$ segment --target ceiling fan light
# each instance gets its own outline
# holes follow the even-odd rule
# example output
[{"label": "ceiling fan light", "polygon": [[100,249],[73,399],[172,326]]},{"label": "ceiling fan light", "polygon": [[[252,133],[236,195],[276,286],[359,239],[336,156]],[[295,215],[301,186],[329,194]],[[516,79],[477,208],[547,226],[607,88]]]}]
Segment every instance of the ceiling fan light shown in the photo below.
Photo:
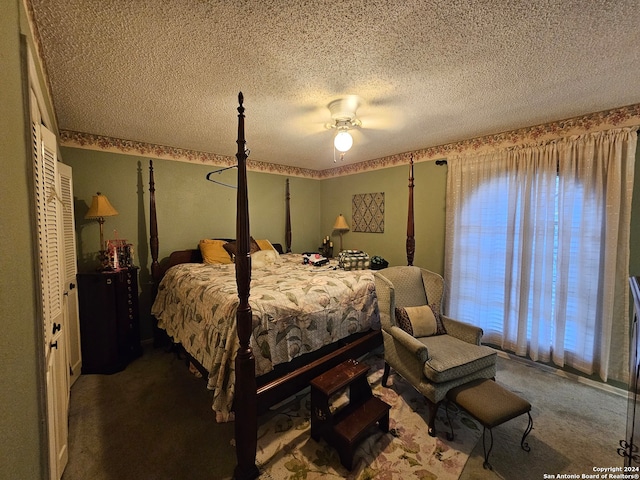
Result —
[{"label": "ceiling fan light", "polygon": [[346,131],[341,131],[334,137],[334,145],[337,150],[341,152],[346,152],[352,147],[353,143],[353,139],[351,135]]}]

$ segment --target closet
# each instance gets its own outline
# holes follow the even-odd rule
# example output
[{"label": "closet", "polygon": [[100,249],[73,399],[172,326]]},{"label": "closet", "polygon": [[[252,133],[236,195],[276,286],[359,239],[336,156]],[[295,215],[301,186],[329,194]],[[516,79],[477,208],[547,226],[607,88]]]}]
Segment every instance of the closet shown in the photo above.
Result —
[{"label": "closet", "polygon": [[36,263],[39,277],[38,316],[36,320],[41,331],[46,403],[46,424],[49,452],[49,479],[56,480],[61,478],[68,459],[68,414],[71,382],[80,374],[81,368],[77,290],[76,285],[76,261],[72,177],[71,168],[58,161],[57,136],[45,125],[51,122],[42,116],[42,102],[33,81],[35,77],[30,69],[30,102],[34,212],[37,240]]}]

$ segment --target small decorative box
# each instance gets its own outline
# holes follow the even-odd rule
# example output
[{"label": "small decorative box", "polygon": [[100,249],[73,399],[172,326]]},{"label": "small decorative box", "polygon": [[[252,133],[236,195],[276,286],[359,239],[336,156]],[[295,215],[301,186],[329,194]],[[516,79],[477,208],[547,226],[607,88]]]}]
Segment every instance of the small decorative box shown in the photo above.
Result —
[{"label": "small decorative box", "polygon": [[368,269],[370,266],[370,259],[368,254],[362,251],[356,250],[344,250],[340,252],[338,257],[339,267],[345,270],[355,270]]},{"label": "small decorative box", "polygon": [[127,242],[127,240],[121,239],[116,239],[114,240],[108,240],[107,245],[108,261],[108,265],[111,270],[118,270],[122,268],[134,267],[134,254],[133,245]]}]

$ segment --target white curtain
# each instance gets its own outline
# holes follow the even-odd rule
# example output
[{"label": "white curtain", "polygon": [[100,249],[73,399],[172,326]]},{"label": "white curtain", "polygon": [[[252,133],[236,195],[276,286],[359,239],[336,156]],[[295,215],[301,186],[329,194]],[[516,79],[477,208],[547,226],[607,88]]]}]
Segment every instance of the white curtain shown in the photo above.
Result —
[{"label": "white curtain", "polygon": [[609,377],[626,382],[628,371],[628,280],[630,212],[637,135],[635,129],[621,129],[561,139],[542,144],[518,147],[472,156],[448,158],[446,221],[445,275],[449,286],[448,315],[481,327],[485,333],[483,341],[532,359],[572,367],[586,374],[598,374],[605,382]]}]

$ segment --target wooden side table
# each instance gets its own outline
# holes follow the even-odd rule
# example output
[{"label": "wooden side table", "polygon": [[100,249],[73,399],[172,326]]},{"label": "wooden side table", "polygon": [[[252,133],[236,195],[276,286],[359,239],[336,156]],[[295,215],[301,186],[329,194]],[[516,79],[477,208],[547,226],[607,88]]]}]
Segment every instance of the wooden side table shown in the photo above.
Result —
[{"label": "wooden side table", "polygon": [[[350,471],[353,467],[353,458],[357,444],[366,437],[367,431],[377,423],[382,432],[387,432],[389,428],[389,414],[390,406],[373,395],[366,376],[369,367],[355,360],[347,360],[317,377],[311,381],[311,437],[317,441],[322,437],[338,450],[342,465]],[[345,406],[333,411],[330,398],[337,393],[348,388],[349,403]]]}]

